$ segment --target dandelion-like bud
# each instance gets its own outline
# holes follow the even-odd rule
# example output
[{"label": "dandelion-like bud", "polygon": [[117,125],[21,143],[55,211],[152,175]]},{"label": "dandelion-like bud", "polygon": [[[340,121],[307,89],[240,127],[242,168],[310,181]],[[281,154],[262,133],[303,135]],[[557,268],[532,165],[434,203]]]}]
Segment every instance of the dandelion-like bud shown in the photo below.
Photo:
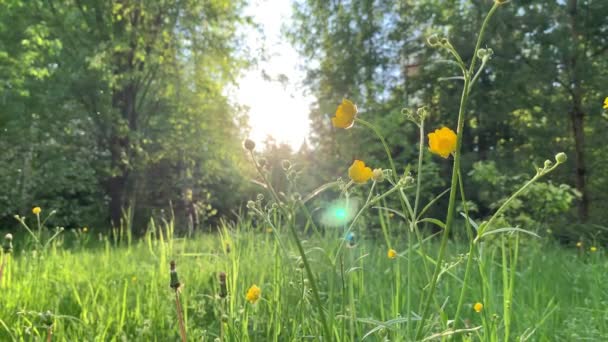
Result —
[{"label": "dandelion-like bud", "polygon": [[170,263],[170,287],[177,291],[181,285],[179,281],[178,275],[176,269],[176,265],[175,261],[172,260]]},{"label": "dandelion-like bud", "polygon": [[219,294],[220,298],[223,298],[227,297],[228,292],[227,292],[226,273],[224,272],[220,272],[218,276],[219,280],[220,289],[219,290]]},{"label": "dandelion-like bud", "polygon": [[247,203],[247,208],[250,209],[254,209],[256,206],[255,202],[251,200],[250,199]]},{"label": "dandelion-like bud", "polygon": [[256,200],[260,202],[264,200],[264,195],[260,193],[261,194],[257,194],[256,199]]},{"label": "dandelion-like bud", "polygon": [[484,48],[477,50],[477,57],[483,61],[483,62],[487,62],[492,56],[493,54],[493,50],[489,48],[487,49],[482,49]]},{"label": "dandelion-like bud", "polygon": [[544,168],[547,169],[551,167],[553,163],[549,160],[545,160],[544,164]]},{"label": "dandelion-like bud", "polygon": [[377,168],[372,171],[372,180],[377,181],[375,182],[380,182],[384,181],[384,173],[382,169],[378,168]]},{"label": "dandelion-like bud", "polygon": [[2,246],[4,254],[5,253],[11,253],[13,249],[12,240],[13,238],[12,234],[8,233],[9,234],[6,234],[4,238],[5,240],[3,246]]},{"label": "dandelion-like bud", "polygon": [[557,153],[555,157],[556,162],[559,164],[566,162],[567,158],[567,155],[563,152],[559,152],[561,153]]},{"label": "dandelion-like bud", "polygon": [[302,199],[302,195],[298,192],[294,192],[292,195],[292,199],[297,202],[301,201]]},{"label": "dandelion-like bud", "polygon": [[427,38],[427,43],[432,47],[436,47],[440,45],[440,40],[439,38],[435,33]]},{"label": "dandelion-like bud", "polygon": [[425,106],[418,108],[416,113],[419,122],[424,121],[428,115],[428,108]]},{"label": "dandelion-like bud", "polygon": [[402,187],[405,187],[409,185],[414,184],[415,181],[414,178],[408,175],[400,179],[398,185]]},{"label": "dandelion-like bud", "polygon": [[283,169],[283,170],[287,171],[291,169],[292,165],[290,161],[288,160],[283,160],[281,163],[281,165]]},{"label": "dandelion-like bud", "polygon": [[249,139],[246,139],[243,143],[244,148],[250,151],[253,151],[255,148],[255,142]]}]

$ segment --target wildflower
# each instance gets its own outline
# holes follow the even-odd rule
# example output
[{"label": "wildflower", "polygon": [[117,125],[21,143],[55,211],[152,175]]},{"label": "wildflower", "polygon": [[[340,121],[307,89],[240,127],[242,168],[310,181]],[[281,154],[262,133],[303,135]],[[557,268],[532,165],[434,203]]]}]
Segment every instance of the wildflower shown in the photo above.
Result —
[{"label": "wildflower", "polygon": [[583,245],[584,244],[580,241],[579,240],[576,244],[577,249],[578,248],[581,248]]},{"label": "wildflower", "polygon": [[259,299],[261,296],[261,290],[258,286],[254,284],[248,290],[246,296],[246,300],[250,302],[251,304],[255,304]]},{"label": "wildflower", "polygon": [[391,259],[395,259],[397,256],[397,252],[393,249],[389,249],[387,253],[388,258]]},{"label": "wildflower", "polygon": [[249,139],[246,139],[243,143],[243,145],[247,150],[252,151],[255,149],[255,142]]},{"label": "wildflower", "polygon": [[591,247],[590,248],[590,252],[592,252],[592,253],[597,251],[597,247],[593,246]]},{"label": "wildflower", "polygon": [[88,231],[88,227],[83,227],[82,230],[83,233],[87,233]]},{"label": "wildflower", "polygon": [[603,109],[608,109],[608,97],[606,97],[604,101]]},{"label": "wildflower", "polygon": [[350,101],[344,98],[342,102],[338,107],[335,114],[335,117],[332,118],[332,123],[334,127],[347,129],[352,127],[355,118],[357,113],[357,107]]},{"label": "wildflower", "polygon": [[478,302],[474,304],[473,309],[476,311],[474,312],[480,313],[483,309],[483,304],[479,302]]},{"label": "wildflower", "polygon": [[373,172],[371,168],[366,166],[364,162],[359,160],[355,160],[351,166],[348,171],[349,176],[354,182],[362,184],[366,182],[373,177]]},{"label": "wildflower", "polygon": [[39,215],[41,212],[41,208],[39,207],[35,207],[32,209],[32,213],[35,215]]},{"label": "wildflower", "polygon": [[441,156],[441,157],[446,158],[453,152],[455,151],[456,147],[457,136],[454,131],[447,127],[443,127],[440,129],[438,129],[433,132],[428,134],[430,151]]}]

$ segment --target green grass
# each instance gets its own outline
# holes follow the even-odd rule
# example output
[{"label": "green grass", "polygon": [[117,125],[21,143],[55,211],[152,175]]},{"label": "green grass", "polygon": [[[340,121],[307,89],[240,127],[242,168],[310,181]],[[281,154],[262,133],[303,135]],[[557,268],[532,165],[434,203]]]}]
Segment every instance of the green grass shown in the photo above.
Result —
[{"label": "green grass", "polygon": [[[190,239],[166,239],[172,232],[160,230],[128,246],[116,246],[112,239],[103,238],[91,248],[52,246],[44,257],[39,257],[26,250],[18,251],[5,272],[0,294],[0,341],[46,339],[46,324],[53,322],[54,341],[177,341],[179,336],[174,294],[169,286],[169,260],[175,260],[182,285],[181,297],[189,340],[206,341],[219,338],[222,320],[225,341],[290,341],[313,340],[323,332],[297,250],[287,235],[279,232],[253,231],[247,224],[224,229],[219,235],[205,235]],[[304,238],[303,243],[315,274],[331,330],[339,341],[359,341],[370,332],[366,340],[379,341],[386,337],[393,341],[406,340],[406,285],[411,280],[413,311],[419,313],[421,289],[428,283],[420,255],[416,254],[412,279],[407,279],[406,240],[394,239],[394,246],[401,256],[393,260],[387,257],[387,247],[380,241],[358,241],[356,247],[343,249],[335,264],[331,260],[340,243],[338,232],[329,232],[322,236]],[[512,311],[512,340],[528,335],[531,341],[607,340],[608,336],[608,264],[601,248],[597,253],[580,253],[574,248],[563,248],[548,241],[524,240],[520,248]],[[481,313],[474,312],[471,305],[482,299],[479,272],[473,272],[462,317],[468,328],[482,327],[469,335],[461,334],[458,339],[486,340],[490,329],[502,329],[502,274],[499,248],[489,243],[484,245],[488,298]],[[460,291],[464,268],[466,245],[450,242],[446,264],[448,271],[441,275],[429,323],[432,327],[430,334],[445,331],[444,315],[453,316]],[[218,297],[218,274],[221,270],[228,274],[228,296],[224,301]],[[262,288],[262,297],[254,306],[245,300],[245,293],[253,283]],[[437,240],[426,245],[426,251],[432,256],[438,245]],[[13,241],[19,250],[20,240]],[[51,316],[42,315],[50,309]]]}]

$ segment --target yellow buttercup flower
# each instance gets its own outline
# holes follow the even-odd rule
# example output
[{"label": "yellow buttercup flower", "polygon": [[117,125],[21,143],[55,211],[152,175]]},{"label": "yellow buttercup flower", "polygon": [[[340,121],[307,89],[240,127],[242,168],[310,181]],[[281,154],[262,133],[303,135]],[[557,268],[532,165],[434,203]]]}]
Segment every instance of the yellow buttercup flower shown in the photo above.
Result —
[{"label": "yellow buttercup flower", "polygon": [[338,107],[335,114],[335,117],[332,118],[332,123],[334,127],[348,129],[353,125],[357,112],[357,107],[350,101],[346,99],[343,99],[341,104]]},{"label": "yellow buttercup flower", "polygon": [[39,215],[41,212],[41,208],[39,207],[35,207],[32,209],[32,213],[36,215]]},{"label": "yellow buttercup flower", "polygon": [[473,309],[476,311],[474,312],[480,313],[483,309],[483,304],[479,302],[478,302],[474,304]]},{"label": "yellow buttercup flower", "polygon": [[591,247],[590,248],[590,252],[596,252],[597,251],[597,247],[593,246]]},{"label": "yellow buttercup flower", "polygon": [[348,170],[348,174],[351,179],[356,183],[362,184],[366,182],[373,177],[373,172],[371,168],[366,166],[364,162],[359,160],[355,160]]},{"label": "yellow buttercup flower", "polygon": [[397,252],[393,249],[389,249],[387,253],[388,258],[391,259],[395,259],[397,256]]},{"label": "yellow buttercup flower", "polygon": [[250,302],[251,304],[255,304],[259,299],[261,296],[261,290],[258,286],[254,284],[248,290],[246,296],[246,300]]},{"label": "yellow buttercup flower", "polygon": [[604,101],[603,109],[604,107],[604,109],[608,109],[608,97],[606,97]]},{"label": "yellow buttercup flower", "polygon": [[456,147],[457,136],[454,131],[447,127],[443,127],[440,129],[438,129],[433,132],[428,134],[430,151],[441,156],[441,157],[446,158],[453,152],[455,151]]},{"label": "yellow buttercup flower", "polygon": [[576,247],[579,248],[581,248],[583,245],[584,244],[580,241],[576,243]]}]

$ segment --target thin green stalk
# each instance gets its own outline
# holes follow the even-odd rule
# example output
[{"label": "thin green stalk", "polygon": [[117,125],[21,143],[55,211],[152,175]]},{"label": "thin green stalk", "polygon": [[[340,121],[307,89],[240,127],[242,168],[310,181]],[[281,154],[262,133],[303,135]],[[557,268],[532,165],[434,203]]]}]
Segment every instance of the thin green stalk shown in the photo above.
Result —
[{"label": "thin green stalk", "polygon": [[464,301],[468,287],[468,281],[470,277],[470,273],[472,268],[474,252],[475,252],[475,245],[471,228],[469,221],[469,215],[465,195],[461,172],[458,173],[459,179],[461,197],[466,217],[465,220],[465,224],[467,232],[469,239],[469,249],[463,282],[462,288],[457,306],[456,313],[454,317],[453,330],[456,331],[458,326],[461,311]]},{"label": "thin green stalk", "polygon": [[425,297],[426,301],[421,317],[415,339],[418,340],[422,338],[424,328],[424,324],[427,318],[433,297],[441,267],[445,253],[450,231],[452,226],[455,207],[456,188],[458,181],[458,174],[460,167],[460,157],[464,123],[464,111],[468,96],[467,87],[468,89],[468,77],[465,76],[465,81],[458,118],[457,140],[452,173],[452,177],[446,222],[446,226],[441,240],[434,273],[431,280],[429,290]]},{"label": "thin green stalk", "polygon": [[468,73],[464,75],[464,84],[459,108],[457,130],[457,139],[455,151],[450,192],[446,222],[446,227],[440,243],[439,253],[437,258],[437,262],[428,293],[426,296],[426,303],[423,310],[416,335],[416,340],[421,339],[424,329],[424,325],[429,313],[430,308],[444,256],[446,250],[447,242],[453,221],[455,207],[456,189],[458,182],[458,175],[460,168],[461,147],[462,143],[464,124],[465,119],[464,114],[469,94],[470,75],[475,66],[477,52],[481,44],[489,20],[500,4],[496,1],[487,15],[482,25],[475,48],[470,68]]},{"label": "thin green stalk", "polygon": [[398,178],[397,170],[393,161],[391,153],[389,148],[383,136],[380,132],[375,126],[368,122],[359,118],[356,118],[355,121],[359,123],[360,123],[373,131],[381,141],[382,144],[389,159],[389,161],[393,174],[393,178],[395,182],[397,182],[399,177]]},{"label": "thin green stalk", "polygon": [[[295,224],[288,224],[290,231],[295,242],[303,262],[307,275],[309,279],[314,301],[316,303],[319,314],[325,335],[329,341],[332,341],[332,336],[325,315],[314,276],[314,275],[310,266],[304,249],[295,229]],[[280,205],[281,201],[278,195],[271,184],[260,169],[252,150],[249,151],[256,169],[263,179],[267,186],[286,218],[288,218],[289,214],[284,207]]]}]

